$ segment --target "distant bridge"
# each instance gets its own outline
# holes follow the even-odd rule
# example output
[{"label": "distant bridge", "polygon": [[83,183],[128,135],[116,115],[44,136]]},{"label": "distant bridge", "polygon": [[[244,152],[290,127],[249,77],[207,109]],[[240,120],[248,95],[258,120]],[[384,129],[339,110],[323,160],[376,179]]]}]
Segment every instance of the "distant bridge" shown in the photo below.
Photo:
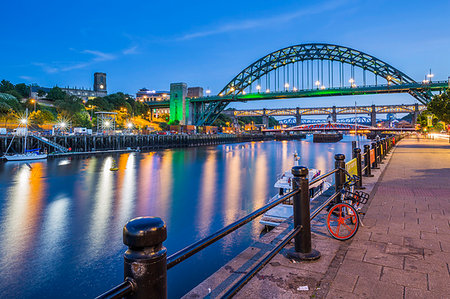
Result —
[{"label": "distant bridge", "polygon": [[272,133],[277,133],[298,131],[309,132],[316,132],[318,131],[323,132],[327,131],[340,132],[356,131],[361,132],[371,132],[376,131],[381,132],[385,132],[415,131],[415,128],[388,128],[374,127],[365,125],[357,124],[329,123],[323,122],[325,123],[313,124],[307,124],[288,128],[272,129],[263,129],[263,132]]},{"label": "distant bridge", "polygon": [[267,129],[270,116],[295,116],[296,120],[295,125],[302,125],[302,115],[325,115],[330,116],[332,122],[337,122],[337,115],[348,115],[365,114],[370,116],[370,124],[375,127],[377,114],[398,113],[413,113],[413,124],[414,126],[418,115],[426,109],[426,105],[412,104],[402,104],[400,105],[388,105],[378,106],[374,105],[368,106],[323,107],[309,108],[290,108],[258,109],[236,110],[226,110],[224,113],[234,118],[246,116],[263,116],[263,123]]},{"label": "distant bridge", "polygon": [[[348,118],[342,118],[337,120],[336,123],[346,123],[351,124],[353,123],[369,125],[371,124],[371,119],[368,117],[355,117],[352,117]],[[285,119],[278,121],[278,123],[283,125],[294,126],[298,125],[297,122],[296,118],[287,118],[289,119]],[[302,119],[301,121],[301,125],[306,124],[315,124],[324,123],[325,119]]]}]

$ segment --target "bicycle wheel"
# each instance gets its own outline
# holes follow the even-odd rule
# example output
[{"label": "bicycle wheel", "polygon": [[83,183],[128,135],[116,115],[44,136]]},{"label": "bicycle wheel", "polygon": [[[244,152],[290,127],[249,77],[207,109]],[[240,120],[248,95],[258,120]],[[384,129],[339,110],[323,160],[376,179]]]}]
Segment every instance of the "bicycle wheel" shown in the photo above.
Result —
[{"label": "bicycle wheel", "polygon": [[327,228],[332,237],[339,240],[347,240],[354,236],[358,229],[359,225],[359,217],[356,209],[352,206],[346,203],[340,203],[333,206],[328,213],[327,220]]}]

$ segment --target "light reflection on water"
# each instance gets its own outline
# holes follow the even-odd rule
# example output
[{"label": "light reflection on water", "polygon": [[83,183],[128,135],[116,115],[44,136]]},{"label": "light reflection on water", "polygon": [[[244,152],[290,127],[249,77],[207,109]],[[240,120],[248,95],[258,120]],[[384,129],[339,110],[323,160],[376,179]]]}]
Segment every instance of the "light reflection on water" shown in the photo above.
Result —
[{"label": "light reflection on water", "polygon": [[[208,235],[263,205],[277,191],[272,187],[278,175],[287,170],[293,165],[293,152],[299,152],[303,165],[320,169],[324,172],[333,168],[335,153],[351,154],[351,137],[346,137],[343,142],[335,144],[314,144],[310,139],[301,141],[257,142],[169,150],[147,153],[136,153],[79,159],[52,160],[27,164],[21,163],[0,163],[0,297],[65,297],[69,298],[90,297],[100,294],[122,280],[122,254],[125,248],[122,242],[122,227],[132,217],[149,215],[162,217],[166,222],[168,229],[168,240],[164,243],[170,254],[199,239]],[[256,220],[169,271],[169,297],[179,297],[212,273],[258,238],[263,227]],[[109,171],[115,159],[119,168],[118,172]]]}]

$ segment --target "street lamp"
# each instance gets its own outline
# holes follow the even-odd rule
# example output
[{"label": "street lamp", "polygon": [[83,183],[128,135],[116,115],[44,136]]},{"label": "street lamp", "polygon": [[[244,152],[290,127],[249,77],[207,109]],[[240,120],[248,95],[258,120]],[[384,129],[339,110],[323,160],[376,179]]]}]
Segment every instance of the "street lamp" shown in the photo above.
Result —
[{"label": "street lamp", "polygon": [[256,88],[258,90],[258,94],[260,92],[261,88],[261,86],[259,85],[257,85]]},{"label": "street lamp", "polygon": [[285,90],[286,91],[290,90],[289,89],[289,83],[286,83],[284,84]]},{"label": "street lamp", "polygon": [[315,84],[317,87],[318,90],[319,88],[319,87],[321,84],[319,80],[318,79],[315,83]]},{"label": "street lamp", "polygon": [[22,124],[26,124],[27,123],[27,119],[23,118],[22,120],[21,118],[21,122]]},{"label": "street lamp", "polygon": [[34,105],[34,111],[36,111],[36,100],[35,99],[31,99],[31,103],[35,104]]},{"label": "street lamp", "polygon": [[434,78],[434,74],[431,73],[431,70],[430,68],[430,73],[428,74],[427,75],[427,76],[429,79],[430,84],[432,81],[433,76]]},{"label": "street lamp", "polygon": [[208,88],[206,91],[207,96],[209,97],[211,92],[210,88],[209,90]]}]

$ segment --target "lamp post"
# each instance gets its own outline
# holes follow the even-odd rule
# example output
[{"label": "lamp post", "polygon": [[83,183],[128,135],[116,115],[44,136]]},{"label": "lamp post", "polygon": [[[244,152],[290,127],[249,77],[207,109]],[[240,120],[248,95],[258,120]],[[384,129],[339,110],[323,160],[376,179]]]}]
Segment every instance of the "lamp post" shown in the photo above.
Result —
[{"label": "lamp post", "polygon": [[427,74],[427,76],[430,84],[432,81],[432,77],[433,79],[434,75],[433,73],[432,75],[431,68],[429,74]]},{"label": "lamp post", "polygon": [[36,100],[35,99],[31,99],[31,103],[35,104],[34,105],[34,111],[36,111]]},{"label": "lamp post", "polygon": [[321,84],[319,80],[318,79],[315,83],[315,84],[317,87],[318,90]]}]

